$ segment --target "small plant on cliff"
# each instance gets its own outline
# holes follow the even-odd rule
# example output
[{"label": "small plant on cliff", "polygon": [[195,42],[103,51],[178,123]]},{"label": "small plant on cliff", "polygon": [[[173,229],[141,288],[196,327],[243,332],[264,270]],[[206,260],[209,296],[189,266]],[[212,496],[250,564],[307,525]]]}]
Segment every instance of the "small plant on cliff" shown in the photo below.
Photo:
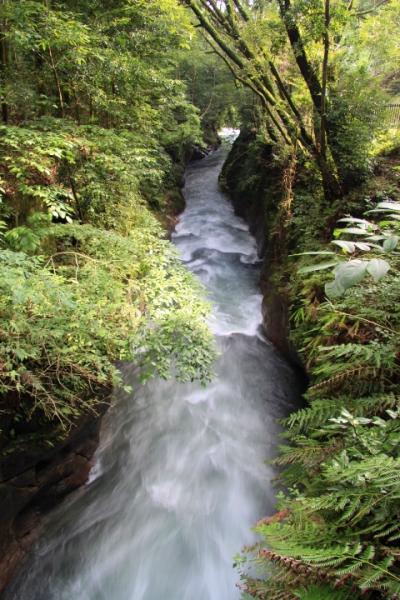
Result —
[{"label": "small plant on cliff", "polygon": [[[388,272],[391,264],[385,259],[393,253],[397,254],[396,250],[399,244],[400,222],[400,203],[391,201],[377,203],[376,207],[367,213],[378,213],[382,219],[377,223],[369,220],[350,217],[341,218],[339,223],[346,223],[346,227],[334,229],[334,239],[331,243],[341,250],[340,255],[332,251],[327,251],[304,253],[302,255],[322,255],[330,258],[325,262],[302,267],[299,272],[303,274],[333,269],[335,279],[325,285],[325,291],[329,298],[339,297],[344,294],[346,290],[362,281],[365,277],[369,276],[378,283]],[[373,257],[367,259],[358,257],[367,253]]]}]

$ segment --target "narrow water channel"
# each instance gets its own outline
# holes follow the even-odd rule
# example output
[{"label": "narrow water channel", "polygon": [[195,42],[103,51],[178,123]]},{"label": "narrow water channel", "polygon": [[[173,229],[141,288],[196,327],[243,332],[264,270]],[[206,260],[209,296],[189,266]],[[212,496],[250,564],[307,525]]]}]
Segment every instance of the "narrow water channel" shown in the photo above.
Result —
[{"label": "narrow water channel", "polygon": [[[238,578],[232,559],[243,545],[254,540],[250,526],[273,509],[274,497],[272,485],[273,469],[264,462],[272,456],[278,442],[278,418],[286,414],[296,398],[296,380],[290,369],[260,334],[261,298],[257,284],[259,272],[255,243],[245,223],[235,215],[229,202],[218,188],[218,177],[226,152],[224,147],[188,169],[185,193],[187,205],[173,238],[185,264],[206,284],[213,307],[210,325],[215,335],[220,354],[216,367],[217,376],[207,388],[156,380],[142,387],[130,398],[120,398],[107,418],[103,439],[89,484],[50,515],[46,536],[36,548],[31,562],[6,595],[7,600],[235,600],[241,596],[235,585]],[[134,377],[134,368],[125,370],[128,381]]]}]

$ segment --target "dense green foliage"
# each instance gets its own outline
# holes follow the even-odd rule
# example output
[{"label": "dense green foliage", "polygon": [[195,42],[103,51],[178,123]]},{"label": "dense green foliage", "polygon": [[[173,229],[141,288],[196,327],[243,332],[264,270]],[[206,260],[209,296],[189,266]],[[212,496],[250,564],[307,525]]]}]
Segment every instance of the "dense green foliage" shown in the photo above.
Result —
[{"label": "dense green foliage", "polygon": [[[182,51],[191,57],[190,41],[196,37],[187,12],[174,0],[155,2],[6,0],[0,3],[1,84],[0,171],[0,339],[0,446],[8,453],[26,432],[49,431],[49,425],[64,431],[85,411],[96,412],[99,405],[121,381],[117,366],[119,361],[134,361],[144,378],[156,374],[167,378],[173,373],[182,381],[210,379],[214,352],[205,321],[208,308],[199,285],[182,267],[159,222],[168,224],[177,209],[171,199],[177,197],[182,168],[194,144],[204,144],[200,111],[188,98],[189,77],[183,80]],[[218,108],[213,115],[218,122]]]},{"label": "dense green foliage", "polygon": [[188,96],[199,109],[202,127],[205,134],[205,140],[214,143],[218,132],[222,126],[240,127],[243,112],[251,111],[257,103],[251,92],[238,83],[233,86],[231,73],[224,63],[210,48],[203,36],[196,36],[190,52],[186,50],[181,51],[179,66],[179,76],[184,78],[187,84]]},{"label": "dense green foliage", "polygon": [[[305,274],[313,272],[333,269],[334,279],[325,285],[325,292],[329,299],[336,298],[341,296],[350,288],[359,283],[366,277],[371,277],[375,282],[379,282],[390,270],[390,264],[387,260],[397,248],[399,240],[400,203],[389,201],[378,203],[375,208],[367,212],[380,214],[381,219],[378,223],[365,219],[356,218],[348,216],[340,219],[341,227],[334,230],[334,239],[331,243],[341,250],[340,254],[329,250],[306,252],[305,255],[324,257],[324,261],[301,268],[299,272]],[[349,236],[351,239],[342,239]],[[356,255],[365,256],[362,258]]]},{"label": "dense green foliage", "polygon": [[[277,522],[260,525],[258,530],[273,550],[270,558],[285,571],[284,556],[295,559],[293,565],[288,562],[286,586],[301,583],[304,576],[303,565],[310,567],[304,581],[329,581],[344,588],[356,585],[361,593],[367,589],[371,598],[380,590],[384,597],[393,597],[400,591],[397,564],[397,542],[399,535],[399,440],[398,349],[399,330],[398,313],[393,309],[399,294],[399,278],[398,271],[379,284],[366,284],[348,293],[341,303],[316,303],[311,290],[307,289],[303,318],[296,330],[296,340],[302,343],[313,375],[312,385],[307,394],[309,406],[291,416],[288,421],[288,442],[276,463],[286,466],[284,477],[292,491],[280,500],[280,509],[285,511]],[[278,588],[286,578],[284,573],[278,580]]]},{"label": "dense green foliage", "polygon": [[[286,440],[275,463],[283,470],[276,514],[256,525],[261,542],[245,550],[241,560],[244,597],[290,600],[297,598],[400,598],[399,500],[400,496],[399,463],[399,313],[397,309],[400,287],[398,252],[399,209],[398,136],[384,104],[396,103],[398,92],[398,37],[390,34],[400,18],[399,1],[292,0],[208,2],[186,0],[216,51],[230,67],[236,78],[253,91],[259,101],[259,111],[254,111],[222,175],[226,185],[234,191],[235,206],[260,230],[254,219],[265,213],[266,255],[264,274],[266,308],[275,306],[274,293],[289,306],[292,345],[299,351],[311,377],[305,408],[291,415],[286,422]],[[377,156],[385,151],[385,160]]]},{"label": "dense green foliage", "polygon": [[[257,190],[259,201],[264,198],[268,230],[266,298],[272,285],[290,306],[292,343],[301,354],[311,378],[305,408],[292,414],[285,423],[286,439],[275,465],[283,470],[276,514],[260,522],[256,528],[262,541],[251,549],[246,549],[241,567],[245,597],[293,599],[309,593],[311,584],[317,586],[312,597],[396,598],[399,592],[398,546],[400,481],[398,476],[400,431],[399,426],[399,317],[398,304],[400,280],[397,244],[399,186],[399,151],[376,158],[373,177],[341,202],[318,213],[315,181],[304,166],[300,166],[294,185],[289,217],[282,161],[260,142],[252,141],[245,159],[243,144],[234,152],[248,168],[248,160],[264,161],[264,171],[255,169],[248,182],[241,180],[241,197],[248,201],[250,190]],[[235,159],[225,170],[228,183],[235,184],[232,173],[240,180],[242,174]],[[342,289],[329,297],[333,269]],[[339,228],[334,229],[336,218],[342,215]],[[379,266],[377,271],[367,269],[371,264]],[[343,216],[350,211],[358,217]]]},{"label": "dense green foliage", "polygon": [[100,230],[88,225],[59,225],[46,228],[54,243],[54,253],[48,257],[29,257],[24,252],[1,251],[2,269],[0,285],[2,291],[1,310],[1,392],[5,394],[17,391],[21,399],[30,399],[19,407],[26,416],[39,409],[47,419],[61,422],[89,406],[95,407],[110,382],[117,384],[120,380],[114,361],[134,359],[145,377],[157,371],[163,377],[169,377],[171,361],[179,379],[208,378],[212,356],[209,350],[210,338],[204,322],[205,307],[198,298],[198,291],[168,243],[162,239],[154,222],[152,227],[134,229],[127,238],[111,231]]},{"label": "dense green foliage", "polygon": [[[262,143],[252,141],[245,159],[243,141],[235,151],[232,163],[225,168],[226,182],[235,185],[232,173],[241,181],[241,197],[249,199],[250,190],[255,190],[260,202],[264,199],[268,229],[266,301],[273,286],[290,306],[292,343],[301,354],[311,379],[304,408],[292,414],[285,422],[285,441],[275,462],[281,473],[276,514],[260,522],[255,528],[262,540],[252,548],[246,548],[240,563],[245,597],[293,600],[298,597],[313,598],[397,598],[399,591],[399,507],[400,485],[398,473],[400,432],[399,355],[399,312],[400,276],[397,246],[399,185],[399,151],[376,159],[373,177],[336,206],[326,208],[319,220],[309,218],[315,208],[315,182],[302,165],[294,185],[290,219],[288,215],[282,172]],[[256,162],[267,156],[268,164],[245,181],[234,157],[238,155],[246,167],[256,154]],[[342,287],[337,294],[329,295],[333,270]],[[335,231],[332,216],[351,211],[358,217],[344,217]],[[373,260],[385,266],[382,271],[366,270]],[[321,269],[321,262],[332,265]],[[326,222],[331,228],[328,238]]]}]

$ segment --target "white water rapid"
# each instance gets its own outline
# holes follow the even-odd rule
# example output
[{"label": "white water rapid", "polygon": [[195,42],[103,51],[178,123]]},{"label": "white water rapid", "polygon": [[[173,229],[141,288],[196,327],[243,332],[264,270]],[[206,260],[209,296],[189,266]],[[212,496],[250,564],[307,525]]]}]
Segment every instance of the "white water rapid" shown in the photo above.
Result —
[{"label": "white water rapid", "polygon": [[[101,444],[89,483],[49,516],[45,536],[37,546],[25,569],[6,594],[6,600],[237,600],[241,595],[236,586],[238,575],[233,566],[233,557],[244,545],[253,541],[252,524],[273,510],[272,468],[264,462],[274,454],[278,439],[278,418],[288,413],[296,398],[298,385],[292,371],[260,335],[261,297],[257,284],[259,272],[255,243],[245,223],[235,215],[229,202],[218,188],[218,175],[227,150],[221,147],[217,152],[188,168],[185,192],[187,205],[173,238],[184,262],[205,284],[214,307],[210,325],[216,337],[220,355],[216,366],[217,376],[208,387],[155,380],[138,389],[132,397],[119,399],[107,417]],[[126,379],[133,378],[134,369],[127,366]]]}]

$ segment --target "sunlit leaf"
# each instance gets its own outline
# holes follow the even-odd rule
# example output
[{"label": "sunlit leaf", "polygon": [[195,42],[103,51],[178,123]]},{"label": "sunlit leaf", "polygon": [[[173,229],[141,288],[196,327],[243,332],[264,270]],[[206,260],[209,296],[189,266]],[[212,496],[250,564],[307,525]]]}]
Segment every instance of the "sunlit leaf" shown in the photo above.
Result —
[{"label": "sunlit leaf", "polygon": [[400,203],[396,202],[381,202],[377,204],[377,208],[380,209],[390,210],[399,211],[400,213]]},{"label": "sunlit leaf", "polygon": [[356,259],[345,263],[340,264],[335,270],[335,276],[336,280],[340,286],[346,290],[351,287],[360,282],[366,274],[368,262]]},{"label": "sunlit leaf", "polygon": [[304,267],[303,266],[300,270],[299,268],[299,273],[303,273],[303,274],[317,271],[324,270],[331,268],[337,265],[339,263],[336,261],[329,261],[327,262],[321,263]]},{"label": "sunlit leaf", "polygon": [[349,227],[351,228],[340,229],[336,229],[334,233],[335,237],[340,237],[340,236],[345,234],[360,235],[368,235],[371,233],[366,229],[355,227]]},{"label": "sunlit leaf", "polygon": [[370,260],[368,264],[367,269],[368,273],[372,276],[375,281],[379,281],[381,279],[386,275],[390,268],[390,266],[387,261],[382,259],[376,258]]},{"label": "sunlit leaf", "polygon": [[346,253],[354,253],[356,249],[356,246],[354,242],[348,241],[339,240],[335,240],[331,242],[343,249]]}]

